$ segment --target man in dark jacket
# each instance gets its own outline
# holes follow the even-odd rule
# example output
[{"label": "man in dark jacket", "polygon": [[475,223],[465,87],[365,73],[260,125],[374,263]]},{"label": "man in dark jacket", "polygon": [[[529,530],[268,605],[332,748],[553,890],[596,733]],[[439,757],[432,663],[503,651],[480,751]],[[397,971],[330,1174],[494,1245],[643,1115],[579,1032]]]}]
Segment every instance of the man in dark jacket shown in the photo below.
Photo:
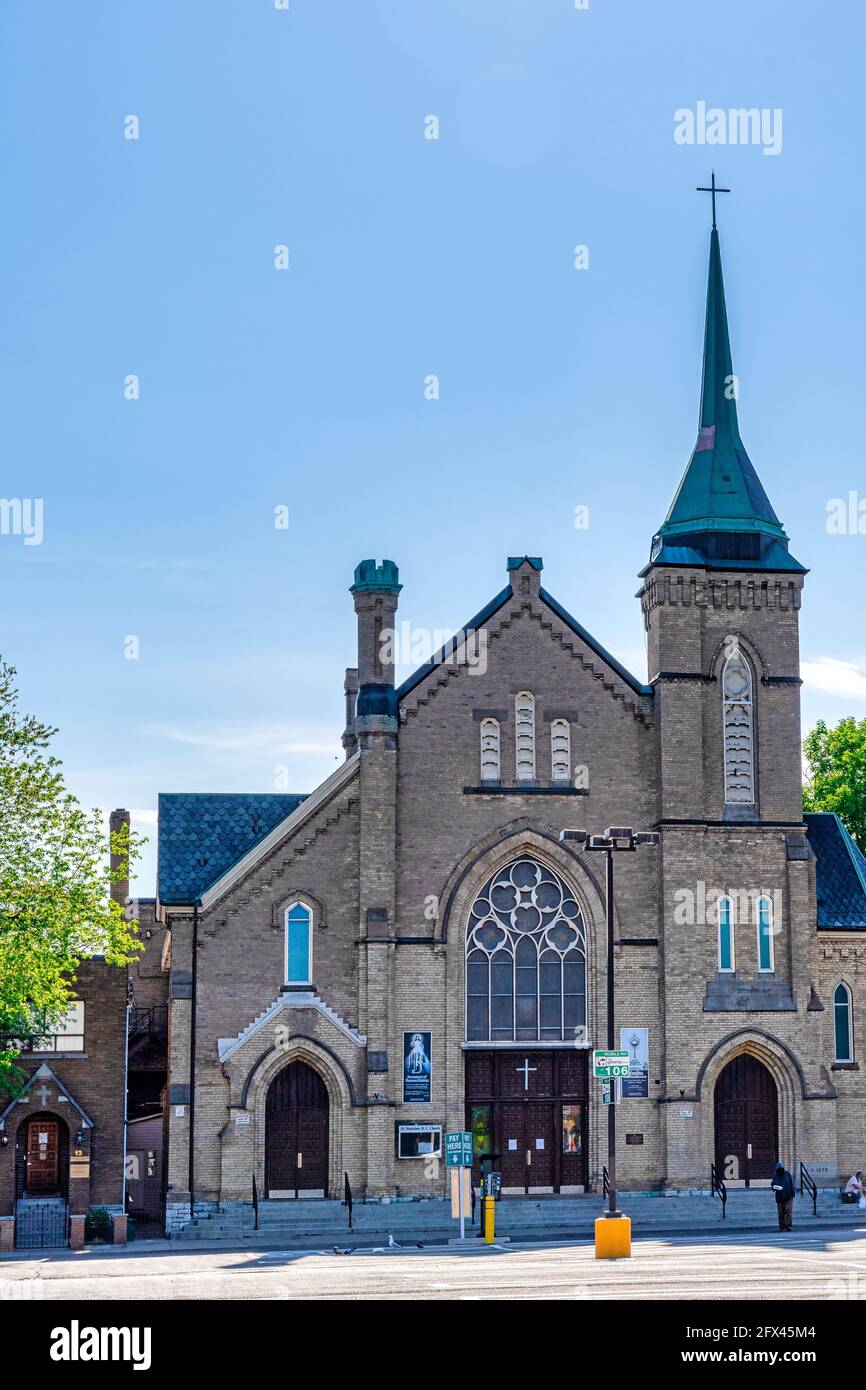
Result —
[{"label": "man in dark jacket", "polygon": [[779,1229],[787,1232],[792,1229],[792,1215],[795,1192],[795,1185],[792,1176],[787,1171],[782,1163],[778,1162],[775,1167],[774,1175],[770,1185],[776,1198]]}]

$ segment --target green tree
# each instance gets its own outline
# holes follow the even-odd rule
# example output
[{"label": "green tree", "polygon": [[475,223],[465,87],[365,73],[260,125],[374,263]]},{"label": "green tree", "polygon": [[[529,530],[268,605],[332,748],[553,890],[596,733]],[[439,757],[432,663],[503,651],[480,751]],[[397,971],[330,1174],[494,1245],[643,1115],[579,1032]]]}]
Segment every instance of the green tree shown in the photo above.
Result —
[{"label": "green tree", "polygon": [[81,961],[99,953],[117,967],[129,963],[138,952],[137,923],[125,919],[123,905],[110,898],[110,884],[128,876],[128,863],[138,855],[138,840],[124,829],[112,837],[111,852],[121,857],[117,869],[110,869],[103,820],[99,810],[85,811],[64,785],[60,762],[47,750],[56,730],[19,711],[14,669],[0,659],[0,1093],[17,1094],[23,1076],[15,1060],[21,1053],[16,1040],[43,1035],[64,1018],[75,997],[75,972]]},{"label": "green tree", "polygon": [[836,728],[828,728],[824,721],[819,721],[804,740],[804,749],[808,765],[808,774],[804,790],[804,810],[809,811],[832,811],[838,814],[862,851],[866,854],[866,717],[858,722],[852,715],[841,719]]}]

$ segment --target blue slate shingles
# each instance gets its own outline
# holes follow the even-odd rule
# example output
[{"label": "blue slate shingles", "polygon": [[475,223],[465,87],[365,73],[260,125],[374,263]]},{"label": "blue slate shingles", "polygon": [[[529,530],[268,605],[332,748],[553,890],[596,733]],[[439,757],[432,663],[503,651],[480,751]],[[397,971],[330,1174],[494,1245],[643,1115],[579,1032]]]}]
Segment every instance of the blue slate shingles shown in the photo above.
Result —
[{"label": "blue slate shingles", "polygon": [[831,812],[805,814],[808,838],[816,857],[817,909],[817,928],[866,928],[866,860],[837,816]]},{"label": "blue slate shingles", "polygon": [[163,904],[190,904],[277,825],[297,808],[306,797],[301,794],[262,794],[179,793],[160,794],[158,816],[158,897]]}]

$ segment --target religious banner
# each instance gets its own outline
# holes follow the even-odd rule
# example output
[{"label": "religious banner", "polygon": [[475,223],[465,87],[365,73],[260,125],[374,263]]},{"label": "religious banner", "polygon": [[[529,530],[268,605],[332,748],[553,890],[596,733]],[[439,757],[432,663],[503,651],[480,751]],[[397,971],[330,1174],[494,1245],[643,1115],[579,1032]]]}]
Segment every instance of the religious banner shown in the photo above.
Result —
[{"label": "religious banner", "polygon": [[431,1089],[432,1067],[431,1059],[432,1047],[432,1034],[428,1032],[413,1031],[403,1033],[403,1102],[413,1104],[429,1103],[431,1099]]},{"label": "religious banner", "polygon": [[647,1098],[649,1093],[648,1072],[648,1028],[620,1028],[620,1045],[623,1050],[627,1050],[629,1058],[629,1075],[621,1080],[622,1098]]}]

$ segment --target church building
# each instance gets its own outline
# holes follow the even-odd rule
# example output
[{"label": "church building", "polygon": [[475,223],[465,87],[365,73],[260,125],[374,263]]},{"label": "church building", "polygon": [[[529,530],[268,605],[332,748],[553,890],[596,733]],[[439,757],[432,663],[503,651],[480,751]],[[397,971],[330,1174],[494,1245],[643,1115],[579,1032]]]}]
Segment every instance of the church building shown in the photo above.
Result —
[{"label": "church building", "polygon": [[711,235],[699,427],[693,454],[639,576],[649,682],[633,677],[545,587],[540,557],[509,557],[503,587],[437,654],[396,687],[393,641],[401,589],[396,563],[363,559],[353,574],[358,652],[346,674],[345,762],[310,795],[169,794],[160,796],[157,919],[167,932],[163,958],[169,974],[167,1227],[180,1230],[195,1208],[261,1199],[342,1198],[346,1176],[356,1197],[445,1196],[444,1135],[470,1129],[477,1159],[493,1153],[505,1194],[599,1192],[606,1158],[606,1116],[590,1053],[607,1042],[605,865],[560,831],[625,826],[659,833],[659,844],[616,856],[614,901],[616,1037],[633,1061],[618,1112],[620,1188],[647,1191],[709,1186],[711,1166],[730,1183],[767,1181],[777,1157],[793,1171],[802,1160],[823,1181],[866,1165],[866,1089],[858,1061],[866,1049],[866,860],[835,815],[803,815],[798,620],[805,575],[741,441],[717,229]]}]

